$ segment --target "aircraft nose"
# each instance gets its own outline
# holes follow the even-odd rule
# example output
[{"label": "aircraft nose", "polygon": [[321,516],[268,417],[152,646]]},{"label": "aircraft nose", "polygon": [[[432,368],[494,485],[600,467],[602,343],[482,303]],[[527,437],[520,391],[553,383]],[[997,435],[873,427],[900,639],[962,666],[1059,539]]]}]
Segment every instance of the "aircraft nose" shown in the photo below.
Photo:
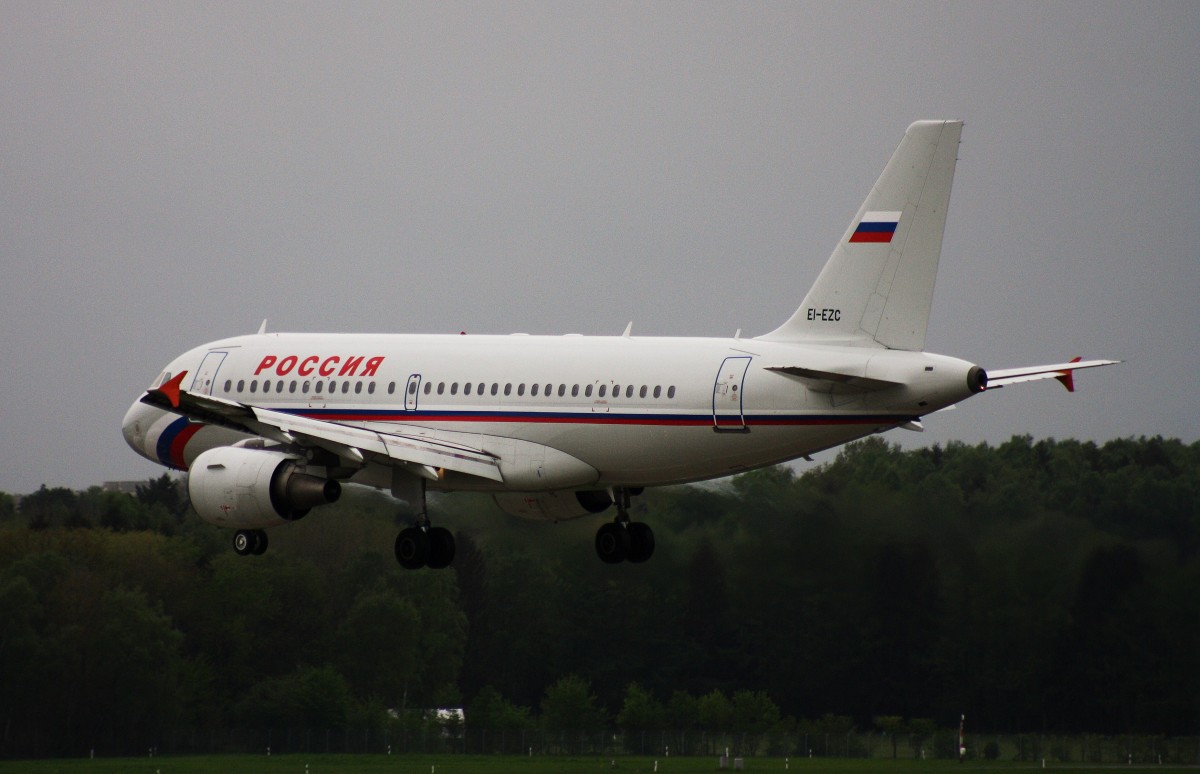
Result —
[{"label": "aircraft nose", "polygon": [[144,404],[139,401],[134,402],[127,411],[122,423],[122,433],[127,443],[134,451],[152,461],[158,461],[151,450],[146,445],[147,433],[155,418],[161,415],[161,411],[150,406]]}]

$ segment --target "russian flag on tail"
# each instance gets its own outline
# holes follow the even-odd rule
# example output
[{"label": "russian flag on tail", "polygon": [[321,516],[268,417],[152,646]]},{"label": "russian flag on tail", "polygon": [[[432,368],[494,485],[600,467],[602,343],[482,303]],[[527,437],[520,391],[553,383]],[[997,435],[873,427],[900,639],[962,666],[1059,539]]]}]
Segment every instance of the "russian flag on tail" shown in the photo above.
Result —
[{"label": "russian flag on tail", "polygon": [[890,243],[897,227],[902,212],[866,212],[849,239],[849,243]]}]

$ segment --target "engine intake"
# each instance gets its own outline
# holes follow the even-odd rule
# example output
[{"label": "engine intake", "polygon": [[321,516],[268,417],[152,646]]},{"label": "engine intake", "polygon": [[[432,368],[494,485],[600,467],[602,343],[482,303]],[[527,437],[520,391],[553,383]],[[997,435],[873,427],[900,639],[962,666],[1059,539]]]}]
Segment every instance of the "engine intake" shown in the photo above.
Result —
[{"label": "engine intake", "polygon": [[193,507],[203,520],[217,525],[242,529],[257,529],[300,519],[314,507],[334,502],[340,497],[341,487],[337,481],[303,472],[295,457],[284,452],[236,447],[219,447],[203,452],[191,465],[188,481],[188,491]]}]

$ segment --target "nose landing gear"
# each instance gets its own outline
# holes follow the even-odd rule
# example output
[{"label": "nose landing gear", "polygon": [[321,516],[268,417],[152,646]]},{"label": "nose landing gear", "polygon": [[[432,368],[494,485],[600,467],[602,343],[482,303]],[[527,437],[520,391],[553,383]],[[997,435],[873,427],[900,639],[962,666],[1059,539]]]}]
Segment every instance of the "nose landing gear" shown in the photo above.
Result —
[{"label": "nose landing gear", "polygon": [[267,550],[268,540],[266,532],[262,530],[240,530],[235,533],[233,542],[235,553],[241,556],[252,555],[262,555]]}]

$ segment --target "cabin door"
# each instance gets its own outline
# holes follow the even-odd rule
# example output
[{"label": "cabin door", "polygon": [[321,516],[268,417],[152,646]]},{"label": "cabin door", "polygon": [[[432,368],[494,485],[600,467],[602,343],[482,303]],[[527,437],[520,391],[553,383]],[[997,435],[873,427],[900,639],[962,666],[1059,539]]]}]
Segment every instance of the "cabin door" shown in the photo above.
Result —
[{"label": "cabin door", "polygon": [[713,394],[713,416],[714,430],[718,432],[748,432],[743,411],[744,378],[751,360],[751,356],[732,356],[724,359],[715,379]]},{"label": "cabin door", "polygon": [[223,351],[210,351],[205,356],[196,374],[189,391],[196,394],[211,395],[217,372],[228,353]]}]

